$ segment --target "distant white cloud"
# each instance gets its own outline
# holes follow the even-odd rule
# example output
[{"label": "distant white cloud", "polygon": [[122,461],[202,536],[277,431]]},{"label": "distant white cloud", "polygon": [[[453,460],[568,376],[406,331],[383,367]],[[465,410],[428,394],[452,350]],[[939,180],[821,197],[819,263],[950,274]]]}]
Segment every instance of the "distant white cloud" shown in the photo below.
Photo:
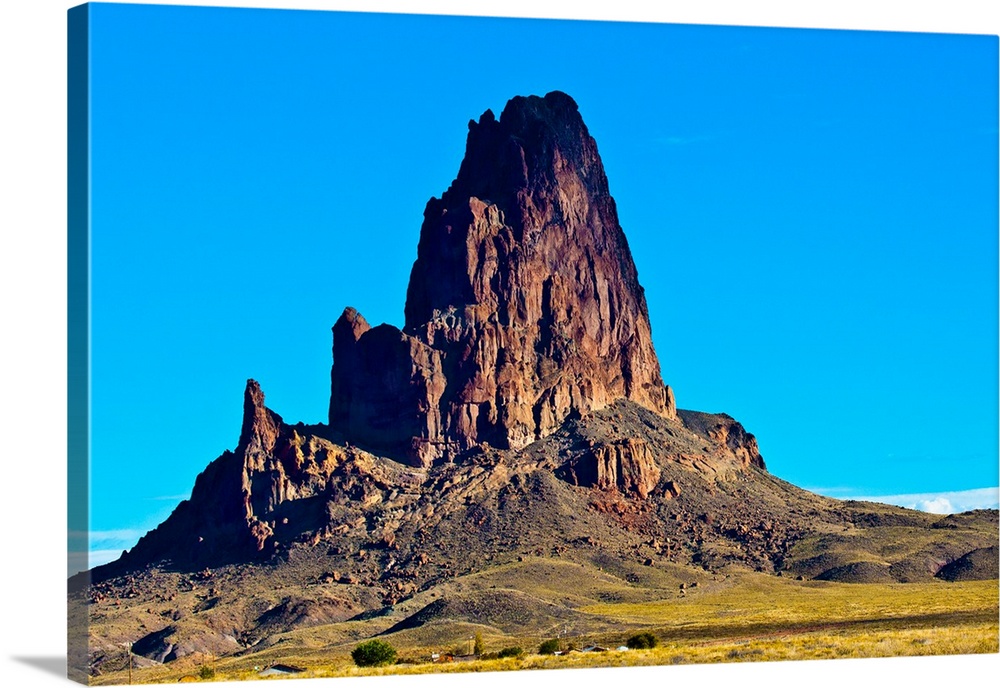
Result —
[{"label": "distant white cloud", "polygon": [[147,530],[137,529],[117,529],[113,530],[92,531],[87,535],[76,531],[70,533],[71,537],[79,538],[86,535],[86,539],[80,539],[80,551],[75,547],[68,554],[68,575],[72,577],[76,573],[107,563],[116,559],[121,555],[123,551],[131,549],[142,536],[146,534]]},{"label": "distant white cloud", "polygon": [[83,551],[72,551],[68,552],[67,561],[67,576],[70,577],[78,573],[115,560],[121,555],[124,548],[117,549],[96,549],[85,552]]},{"label": "distant white cloud", "polygon": [[[149,497],[150,501],[170,503],[161,506],[144,522],[132,527],[102,530],[94,530],[84,533],[74,531],[70,533],[71,538],[81,539],[80,549],[88,550],[85,562],[75,560],[70,562],[70,574],[116,560],[123,551],[129,550],[136,545],[139,539],[162,522],[182,499],[186,499],[189,495],[165,495]],[[82,554],[75,559],[84,559]]]},{"label": "distant white cloud", "polygon": [[116,560],[122,553],[124,549],[105,549],[101,550],[91,550],[88,555],[88,565],[91,568]]},{"label": "distant white cloud", "polygon": [[840,499],[849,499],[882,503],[938,514],[948,514],[980,509],[1000,509],[1000,487],[989,487],[958,491],[888,495],[875,495],[851,494],[850,490],[842,488],[832,488],[828,489],[818,488],[811,491]]},{"label": "distant white cloud", "polygon": [[132,548],[155,525],[147,528],[128,528],[91,531],[87,533],[72,530],[69,534],[71,539],[78,540],[80,552],[75,550],[68,553],[68,574],[71,576],[76,573],[116,560],[123,552]]},{"label": "distant white cloud", "polygon": [[117,543],[115,544],[129,543],[133,544],[143,535],[148,531],[146,530],[131,528],[133,529],[119,529],[99,531],[91,531],[89,535],[92,548],[101,546],[107,543]]},{"label": "distant white cloud", "polygon": [[944,497],[937,497],[936,498],[917,501],[914,508],[931,513],[938,514],[945,514],[956,513],[960,510],[955,509],[949,500]]}]

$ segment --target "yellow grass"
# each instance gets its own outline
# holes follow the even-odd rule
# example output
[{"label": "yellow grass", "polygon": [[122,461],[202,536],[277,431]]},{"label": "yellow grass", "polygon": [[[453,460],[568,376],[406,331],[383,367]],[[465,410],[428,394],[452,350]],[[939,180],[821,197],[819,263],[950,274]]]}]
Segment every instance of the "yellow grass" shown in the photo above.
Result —
[{"label": "yellow grass", "polygon": [[[353,665],[348,656],[352,644],[298,645],[282,652],[280,643],[261,654],[212,661],[217,680],[245,680],[258,678],[252,667],[278,661],[307,668],[301,677],[318,677],[467,672],[728,662],[989,653],[998,653],[998,581],[914,584],[848,584],[821,582],[801,582],[751,575],[724,590],[689,590],[685,596],[640,604],[628,603],[595,604],[582,609],[590,615],[619,621],[620,633],[567,638],[579,648],[593,641],[614,648],[640,629],[654,632],[662,644],[653,650],[594,653],[573,653],[558,657],[529,654],[522,659],[484,660],[446,664],[404,664],[363,670]],[[133,682],[148,683],[195,679],[200,663],[190,661],[133,671]],[[519,645],[530,652],[537,649],[540,638],[486,635],[489,650],[497,651],[501,646]],[[406,634],[388,638],[404,657],[426,657],[431,649],[405,645]],[[121,672],[94,679],[95,684],[124,683],[126,676]],[[468,624],[455,624],[454,645],[469,637]],[[314,632],[314,639],[325,636],[325,626],[296,633]]]},{"label": "yellow grass", "polygon": [[949,614],[973,613],[998,609],[998,586],[996,581],[981,581],[958,584],[939,582],[920,584],[848,584],[813,581],[792,583],[757,577],[731,589],[701,594],[693,592],[680,599],[670,599],[638,604],[605,604],[591,605],[581,610],[595,614],[610,615],[632,624],[669,625],[675,629],[706,624],[734,627],[774,624],[804,623],[827,624],[834,622],[866,620],[888,620]]}]

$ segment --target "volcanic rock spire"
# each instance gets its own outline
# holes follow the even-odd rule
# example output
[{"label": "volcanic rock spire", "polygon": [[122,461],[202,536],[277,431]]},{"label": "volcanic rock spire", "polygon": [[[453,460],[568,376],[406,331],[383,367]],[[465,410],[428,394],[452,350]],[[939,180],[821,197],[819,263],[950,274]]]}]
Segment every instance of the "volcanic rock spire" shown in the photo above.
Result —
[{"label": "volcanic rock spire", "polygon": [[334,361],[331,379],[330,424],[349,438],[419,466],[484,443],[501,448],[520,448],[555,431],[570,414],[591,412],[624,397],[669,418],[675,415],[673,396],[662,380],[652,341],[646,303],[597,148],[571,97],[554,91],[543,97],[514,97],[497,120],[491,110],[470,123],[465,157],[455,180],[441,198],[428,201],[407,294],[404,330],[384,324],[373,328],[352,308],[347,308],[334,327]]}]

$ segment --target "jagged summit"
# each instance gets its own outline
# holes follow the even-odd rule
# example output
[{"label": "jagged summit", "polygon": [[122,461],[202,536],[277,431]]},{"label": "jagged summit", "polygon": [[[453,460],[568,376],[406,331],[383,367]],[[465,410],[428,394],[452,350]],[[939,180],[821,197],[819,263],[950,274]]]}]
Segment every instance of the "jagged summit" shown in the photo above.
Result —
[{"label": "jagged summit", "polygon": [[509,100],[498,121],[489,109],[470,125],[465,156],[455,180],[442,196],[428,201],[407,293],[404,330],[387,325],[371,328],[354,309],[347,309],[334,328],[334,360],[331,378],[330,425],[361,444],[419,466],[455,456],[481,443],[500,448],[520,448],[555,431],[570,414],[596,411],[619,399],[629,399],[669,419],[676,414],[672,394],[663,382],[653,344],[645,299],[596,146],[573,99],[557,92]]},{"label": "jagged summit", "polygon": [[259,384],[256,380],[250,379],[247,383],[244,394],[244,411],[240,437],[237,448],[236,453],[255,457],[265,455],[273,450],[282,422],[281,417],[266,407],[264,403],[264,395]]},{"label": "jagged summit", "polygon": [[514,97],[507,104],[498,121],[491,110],[486,110],[478,121],[470,121],[465,156],[455,180],[437,203],[433,199],[428,205],[428,211],[436,212],[440,209],[465,204],[471,196],[493,203],[508,214],[515,230],[523,229],[519,213],[511,213],[518,205],[518,195],[524,192],[546,196],[556,187],[581,181],[595,198],[610,200],[607,181],[594,139],[590,135],[576,104],[570,96],[558,91],[542,96]]}]

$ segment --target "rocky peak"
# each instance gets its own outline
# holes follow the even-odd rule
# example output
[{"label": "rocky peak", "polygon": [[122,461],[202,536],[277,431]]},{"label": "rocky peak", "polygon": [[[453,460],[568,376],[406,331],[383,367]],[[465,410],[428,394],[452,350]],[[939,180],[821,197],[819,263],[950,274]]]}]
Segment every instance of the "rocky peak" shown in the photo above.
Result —
[{"label": "rocky peak", "polygon": [[671,419],[676,413],[671,392],[663,383],[653,346],[645,299],[596,146],[574,102],[568,95],[556,91],[543,97],[517,97],[508,102],[499,119],[489,110],[470,124],[465,156],[455,180],[442,196],[428,201],[407,294],[404,330],[387,325],[370,329],[355,309],[348,309],[335,326],[330,415],[330,424],[354,440],[417,465],[426,465],[484,443],[501,448],[520,448],[555,431],[572,412],[589,413],[624,397]]},{"label": "rocky peak", "polygon": [[250,378],[247,382],[244,394],[244,408],[242,428],[236,454],[245,456],[248,463],[258,460],[269,455],[273,452],[282,423],[281,417],[266,407],[264,403],[264,395],[258,382]]},{"label": "rocky peak", "polygon": [[[470,121],[465,155],[456,179],[441,198],[429,201],[407,294],[404,330],[410,333],[418,332],[440,312],[472,304],[496,306],[500,319],[524,320],[539,313],[523,312],[534,304],[512,304],[530,285],[522,283],[530,269],[543,279],[567,267],[565,259],[580,251],[592,258],[619,256],[621,265],[592,267],[609,268],[626,295],[646,305],[625,236],[618,223],[617,213],[597,147],[579,113],[576,103],[566,94],[554,92],[545,96],[513,97],[497,120],[489,109],[477,121]],[[503,259],[522,261],[517,265],[503,265]],[[592,272],[590,264],[583,264],[584,273]],[[494,251],[486,243],[502,243]]]}]

